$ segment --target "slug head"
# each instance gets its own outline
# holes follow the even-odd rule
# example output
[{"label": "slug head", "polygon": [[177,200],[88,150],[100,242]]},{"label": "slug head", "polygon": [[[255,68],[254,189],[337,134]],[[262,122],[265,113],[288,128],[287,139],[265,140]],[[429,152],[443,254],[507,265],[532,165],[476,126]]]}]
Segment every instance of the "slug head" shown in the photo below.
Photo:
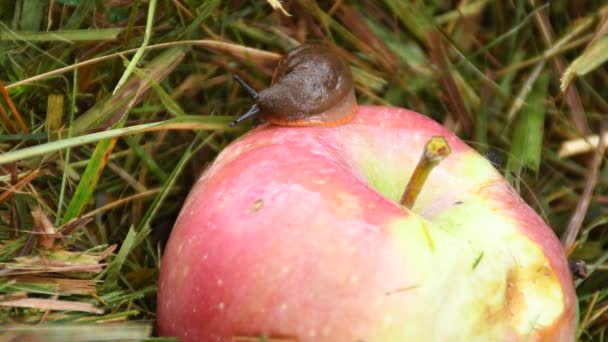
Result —
[{"label": "slug head", "polygon": [[[274,73],[271,87],[257,93],[243,82],[236,79],[252,96],[257,103],[244,116],[248,117],[259,114],[262,120],[278,125],[297,126],[332,126],[341,124],[350,120],[356,111],[357,107],[353,84],[353,78],[349,65],[327,46],[316,44],[302,44],[291,51],[281,59]],[[245,118],[240,117],[233,125]]]}]

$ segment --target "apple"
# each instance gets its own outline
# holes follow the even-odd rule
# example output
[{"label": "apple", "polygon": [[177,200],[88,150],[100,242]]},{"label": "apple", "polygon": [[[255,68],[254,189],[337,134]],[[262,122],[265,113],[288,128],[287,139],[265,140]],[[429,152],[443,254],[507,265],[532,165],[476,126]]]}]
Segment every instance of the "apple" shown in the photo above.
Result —
[{"label": "apple", "polygon": [[[297,127],[259,126],[226,148],[197,182],[184,205],[164,252],[160,274],[158,300],[158,330],[161,336],[176,336],[185,341],[256,341],[263,336],[269,341],[466,341],[573,341],[575,337],[576,298],[565,254],[555,234],[486,160],[444,127],[420,114],[396,107],[360,106],[352,122],[336,127]],[[429,138],[443,135],[452,151],[430,174],[410,210],[398,202]]]}]

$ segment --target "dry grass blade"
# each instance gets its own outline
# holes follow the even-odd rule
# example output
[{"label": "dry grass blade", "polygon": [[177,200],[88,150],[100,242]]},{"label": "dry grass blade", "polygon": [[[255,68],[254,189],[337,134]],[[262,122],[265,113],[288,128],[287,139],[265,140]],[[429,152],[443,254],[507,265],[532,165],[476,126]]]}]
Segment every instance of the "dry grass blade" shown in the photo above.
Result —
[{"label": "dry grass blade", "polygon": [[0,263],[0,277],[28,274],[54,273],[57,274],[78,273],[82,272],[89,273],[98,273],[102,271],[104,264],[100,262],[107,257],[115,247],[109,246],[105,251],[84,253],[72,252],[60,249],[59,250],[47,251],[39,255],[32,255],[15,257],[12,262],[8,262]]},{"label": "dry grass blade", "polygon": [[94,305],[82,302],[34,298],[24,298],[20,299],[0,301],[0,306],[9,307],[34,308],[35,309],[54,310],[86,312],[97,314],[101,314],[105,311],[94,306]]},{"label": "dry grass blade", "polygon": [[14,281],[17,286],[22,283],[31,284],[51,284],[56,285],[56,290],[59,295],[91,295],[96,293],[96,286],[98,282],[90,279],[82,279],[60,278],[43,276],[27,275],[21,275],[19,276],[11,277],[9,281]]},{"label": "dry grass blade", "polygon": [[363,16],[352,6],[347,4],[343,4],[337,7],[337,14],[347,27],[359,38],[361,43],[359,47],[364,52],[372,57],[387,70],[392,72],[396,71],[399,62],[397,56],[386,45],[381,38],[376,35],[365,21]]},{"label": "dry grass blade", "polygon": [[60,94],[50,94],[47,99],[47,112],[45,124],[46,131],[49,133],[49,138],[52,138],[52,134],[60,129],[62,125],[63,120],[64,108],[64,96]]},{"label": "dry grass blade", "polygon": [[525,99],[533,88],[534,83],[536,82],[542,71],[546,63],[542,60],[533,70],[527,78],[525,82],[518,93],[515,97],[514,101],[507,114],[507,118],[508,122],[513,121],[516,115],[521,109],[525,103]]},{"label": "dry grass blade", "polygon": [[[595,189],[598,182],[598,177],[599,169],[602,163],[607,144],[608,142],[604,139],[600,139],[598,147],[589,163],[589,171],[582,195],[570,220],[563,235],[561,240],[564,247],[567,251],[574,244],[580,230],[583,221],[587,213],[591,201],[591,197]],[[607,123],[603,123],[600,132],[600,137],[604,136],[608,127]]]},{"label": "dry grass blade", "polygon": [[11,188],[1,193],[0,194],[0,203],[4,202],[13,196],[21,189],[28,184],[33,180],[39,175],[40,171],[39,169],[35,169],[30,171],[15,183],[9,186]]},{"label": "dry grass blade", "polygon": [[7,90],[3,83],[0,80],[0,93],[2,93],[2,95],[7,104],[11,110],[22,132],[27,133],[29,132],[29,130],[16,107],[7,91]]},{"label": "dry grass blade", "polygon": [[193,46],[200,47],[211,50],[215,52],[223,53],[238,59],[243,62],[251,62],[257,65],[261,68],[265,67],[274,68],[282,55],[279,54],[232,43],[212,40],[202,40],[198,41],[193,41]]},{"label": "dry grass blade", "polygon": [[[578,90],[574,87],[570,87],[566,92],[566,101],[571,110],[574,123],[579,132],[585,134],[589,132],[590,130],[587,120],[585,116]],[[541,36],[543,39],[546,46],[550,46],[553,45],[554,31],[548,18],[544,12],[537,12],[534,17],[535,21],[541,32]],[[565,69],[565,62],[561,56],[557,56],[553,58],[554,68],[559,76],[563,74]],[[529,0],[532,5],[536,6],[536,0]]]},{"label": "dry grass blade", "polygon": [[48,324],[38,325],[34,327],[26,325],[18,325],[14,324],[2,327],[4,335],[0,335],[0,340],[4,337],[13,336],[15,341],[37,341],[54,342],[77,341],[81,342],[90,341],[142,341],[149,337],[152,330],[152,324],[145,322],[128,322],[124,323],[99,324],[89,323],[78,323]]},{"label": "dry grass blade", "polygon": [[283,14],[287,16],[291,16],[283,7],[280,1],[278,0],[267,0],[267,1],[272,8],[276,10],[280,10]]},{"label": "dry grass blade", "polygon": [[583,76],[594,70],[608,60],[608,35],[606,35],[591,44],[585,52],[572,62],[563,74],[561,80],[560,88],[562,91],[566,91],[575,76]]},{"label": "dry grass blade", "polygon": [[154,83],[160,82],[168,76],[181,62],[185,56],[185,52],[178,48],[174,48],[166,51],[145,66],[147,78],[143,79],[136,77],[131,78],[128,82],[121,87],[119,91],[100,102],[78,118],[74,123],[74,130],[78,133],[93,129],[105,128],[113,125],[124,119],[131,108],[140,102]]},{"label": "dry grass blade", "polygon": [[[91,218],[99,214],[121,206],[125,205],[129,202],[145,198],[150,197],[159,193],[161,189],[152,189],[150,190],[144,191],[131,196],[129,196],[113,202],[105,206],[98,208],[87,213],[82,215],[79,219]],[[64,225],[65,227],[71,223],[69,222]]]},{"label": "dry grass blade", "polygon": [[452,113],[457,121],[462,127],[463,130],[467,136],[472,136],[473,132],[473,124],[470,115],[466,109],[462,100],[463,97],[453,78],[451,65],[448,59],[445,46],[440,35],[436,33],[431,33],[430,35],[429,44],[431,48],[431,57],[434,63],[441,72],[441,82],[445,91],[448,103]]},{"label": "dry grass blade", "polygon": [[[598,148],[600,140],[600,135],[590,135],[585,137],[569,140],[562,142],[560,147],[558,153],[559,158],[566,158],[580,154],[589,152]],[[608,133],[604,133],[606,134],[601,137],[605,140],[608,139]]]},{"label": "dry grass blade", "polygon": [[8,115],[8,114],[2,105],[0,105],[0,115],[2,118],[4,125],[6,125],[10,133],[17,133],[17,129],[12,122]]},{"label": "dry grass blade", "polygon": [[[261,66],[265,66],[272,68],[281,57],[280,54],[269,52],[254,48],[232,43],[209,40],[187,40],[172,42],[155,44],[147,46],[145,50],[163,49],[182,46],[196,46],[218,52],[228,54],[243,61],[251,61]],[[7,90],[30,84],[58,75],[72,71],[76,68],[96,64],[119,57],[137,52],[140,49],[130,49],[80,62],[54,70],[37,75],[23,80],[12,83],[6,86]]]},{"label": "dry grass blade", "polygon": [[64,265],[41,265],[25,266],[21,264],[16,264],[2,263],[0,266],[0,277],[31,274],[56,273],[60,274],[77,273],[97,273],[101,272],[106,264],[86,264]]}]

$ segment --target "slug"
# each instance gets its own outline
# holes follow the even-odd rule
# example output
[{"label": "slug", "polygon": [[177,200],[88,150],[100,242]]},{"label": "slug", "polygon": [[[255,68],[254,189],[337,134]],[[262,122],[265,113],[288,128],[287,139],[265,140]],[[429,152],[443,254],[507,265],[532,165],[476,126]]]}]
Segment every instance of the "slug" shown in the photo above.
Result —
[{"label": "slug", "polygon": [[352,119],[358,107],[355,95],[353,77],[349,64],[341,58],[328,47],[323,45],[307,43],[299,46],[287,53],[280,61],[274,72],[271,86],[258,93],[237,76],[233,78],[251,95],[255,103],[248,111],[230,124],[231,127],[250,117],[259,116],[263,121],[282,126],[326,126],[330,127],[344,124]]}]

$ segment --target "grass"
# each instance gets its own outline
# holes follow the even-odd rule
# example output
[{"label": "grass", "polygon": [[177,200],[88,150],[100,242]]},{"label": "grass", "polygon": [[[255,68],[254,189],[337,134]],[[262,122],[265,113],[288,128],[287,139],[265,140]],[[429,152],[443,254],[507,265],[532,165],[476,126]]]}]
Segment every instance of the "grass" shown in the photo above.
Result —
[{"label": "grass", "polygon": [[[608,111],[607,69],[601,65],[608,59],[608,8],[595,1],[444,1],[410,2],[393,0],[337,2],[284,1],[290,18],[264,1],[175,0],[155,1],[16,0],[0,2],[0,236],[0,322],[12,324],[2,338],[25,332],[51,335],[57,340],[80,333],[111,338],[102,323],[112,324],[116,338],[135,340],[152,336],[157,276],[163,244],[193,180],[227,144],[244,132],[243,128],[227,129],[226,124],[251,104],[247,96],[230,77],[236,73],[259,90],[267,85],[278,57],[303,40],[319,40],[339,47],[353,65],[359,102],[406,107],[431,116],[459,134],[480,152],[497,158],[504,173],[529,204],[549,222],[574,259],[583,259],[589,266],[587,279],[577,281],[580,310],[579,340],[604,341],[608,303],[607,267],[608,175],[602,152],[606,142],[592,135],[608,136],[605,115]],[[52,329],[36,323],[61,324]]]}]

